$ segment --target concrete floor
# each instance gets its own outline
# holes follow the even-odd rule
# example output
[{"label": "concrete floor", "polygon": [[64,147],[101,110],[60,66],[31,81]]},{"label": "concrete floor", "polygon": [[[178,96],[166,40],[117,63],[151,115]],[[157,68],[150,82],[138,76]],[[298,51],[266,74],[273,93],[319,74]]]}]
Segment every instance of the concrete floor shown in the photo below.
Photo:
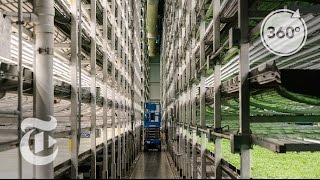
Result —
[{"label": "concrete floor", "polygon": [[130,178],[131,179],[174,179],[174,176],[166,156],[166,152],[144,152],[139,159],[133,172]]}]

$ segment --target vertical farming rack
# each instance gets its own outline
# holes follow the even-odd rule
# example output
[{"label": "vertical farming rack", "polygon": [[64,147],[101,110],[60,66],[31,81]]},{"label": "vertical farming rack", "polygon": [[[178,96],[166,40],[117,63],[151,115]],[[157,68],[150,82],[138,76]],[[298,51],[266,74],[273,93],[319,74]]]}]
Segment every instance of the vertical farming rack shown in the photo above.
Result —
[{"label": "vertical farming rack", "polygon": [[[307,0],[303,1],[270,1],[248,0],[204,0],[196,1],[181,0],[168,2],[165,7],[165,18],[164,23],[161,61],[162,73],[162,90],[163,120],[167,120],[169,136],[169,150],[182,177],[191,178],[220,178],[228,176],[234,178],[251,178],[251,150],[254,144],[279,153],[309,151],[320,151],[319,136],[320,128],[318,124],[320,120],[320,91],[319,86],[314,86],[312,82],[316,82],[316,77],[320,77],[319,45],[319,41],[320,23],[319,11],[311,7],[319,7],[318,1]],[[264,48],[259,35],[261,22],[271,12],[284,7],[296,11],[298,8],[308,27],[308,37],[305,45],[300,51],[293,55],[285,57],[276,56]],[[222,158],[222,139],[229,140],[232,153],[240,154],[240,169],[235,168]],[[214,142],[214,152],[208,152],[208,142]]]}]

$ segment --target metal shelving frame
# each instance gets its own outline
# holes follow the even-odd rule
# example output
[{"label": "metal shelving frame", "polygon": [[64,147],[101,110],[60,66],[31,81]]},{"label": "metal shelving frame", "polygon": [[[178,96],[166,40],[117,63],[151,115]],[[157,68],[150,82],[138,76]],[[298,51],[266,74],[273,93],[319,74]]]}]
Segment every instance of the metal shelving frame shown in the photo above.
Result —
[{"label": "metal shelving frame", "polygon": [[[147,68],[145,62],[147,60],[145,38],[145,0],[128,1],[122,0],[97,0],[55,1],[51,0],[45,1],[39,0],[35,2],[18,0],[20,17],[23,11],[33,15],[38,23],[32,22],[25,24],[18,23],[21,34],[19,43],[20,55],[19,61],[11,60],[4,60],[5,63],[18,64],[20,68],[25,67],[32,67],[24,60],[26,52],[23,48],[22,37],[29,37],[39,52],[35,57],[34,77],[33,81],[36,85],[34,90],[37,94],[34,111],[38,118],[42,119],[49,115],[53,115],[53,78],[59,79],[70,85],[71,97],[62,98],[71,100],[71,112],[70,117],[71,123],[72,151],[69,172],[71,178],[79,178],[80,161],[84,162],[82,158],[90,156],[90,178],[97,178],[97,165],[102,167],[101,178],[108,178],[125,177],[130,167],[140,150],[141,123],[143,110],[142,105],[146,96],[145,82],[141,81]],[[48,165],[36,167],[34,178],[54,178],[56,172],[66,168],[62,164],[58,169],[53,167],[53,163]],[[79,140],[81,129],[91,131],[91,149],[89,153],[79,155]],[[57,59],[61,59],[66,67],[69,62],[71,81],[67,82],[68,77],[60,77],[52,72]],[[80,128],[83,121],[81,108],[83,104],[90,102],[90,128]],[[14,13],[18,12],[17,1],[1,1],[0,8],[4,12],[10,10]],[[45,35],[37,34],[36,39],[32,39],[32,33],[42,33],[41,28],[48,20],[50,24],[50,32]],[[97,145],[95,141],[97,128],[103,128],[103,145]],[[108,144],[107,132],[111,125],[112,131],[111,144]],[[20,69],[19,82],[16,87],[22,92],[22,74]],[[103,126],[97,126],[96,122],[97,116],[103,116]],[[84,92],[89,86],[89,100],[83,101]],[[97,114],[97,106],[103,106],[103,114]],[[68,136],[68,132],[61,132],[59,137]],[[117,128],[122,134],[116,137],[115,132]],[[98,152],[102,154],[102,162],[98,162],[99,157]],[[83,79],[84,74],[88,74],[89,80]],[[45,148],[47,154],[54,149]],[[108,161],[111,148],[111,165]],[[108,121],[111,113],[111,123]],[[111,40],[107,35],[111,33]],[[56,11],[56,16],[51,15]],[[49,47],[43,47],[46,43]],[[19,160],[20,164],[22,160],[20,156]],[[23,95],[19,93],[19,98]],[[20,177],[22,178],[20,167]],[[21,111],[22,105],[19,105]],[[71,18],[71,26],[69,21]]]},{"label": "metal shelving frame", "polygon": [[[257,27],[252,27],[252,19],[263,20],[268,10],[264,12],[254,11],[250,8],[259,6],[259,1],[235,0],[207,0],[195,1],[182,0],[178,1],[166,1],[161,59],[162,84],[161,98],[163,109],[163,120],[167,120],[169,136],[168,141],[169,149],[181,177],[194,178],[210,178],[207,166],[207,137],[213,137],[215,145],[214,164],[214,177],[220,179],[227,173],[221,153],[221,139],[231,139],[231,146],[235,152],[240,154],[241,170],[233,169],[238,178],[251,178],[251,165],[250,148],[254,144],[273,151],[283,153],[291,151],[320,151],[318,143],[285,137],[275,138],[252,134],[250,124],[255,123],[272,123],[299,122],[302,116],[312,122],[320,122],[318,114],[287,114],[268,110],[269,115],[252,116],[250,111],[253,106],[250,99],[253,95],[250,87],[254,86],[259,89],[277,89],[282,84],[278,82],[280,74],[275,70],[257,72],[256,68],[265,61],[270,62],[275,60],[275,65],[282,69],[290,68],[318,69],[319,60],[315,59],[317,47],[308,46],[296,55],[288,58],[270,57],[270,53],[263,50],[263,46],[258,46]],[[231,97],[239,103],[239,114],[233,114],[239,119],[238,126],[238,133],[227,131],[223,128],[223,113],[226,111],[221,109],[225,104],[226,95]],[[307,10],[303,15],[310,27],[311,33],[307,45],[318,40],[318,35],[312,35],[320,29],[313,24],[318,21],[318,16],[310,14]],[[239,47],[228,49],[228,40],[224,42],[231,28],[239,28],[240,32]],[[269,81],[269,85],[274,83],[271,87],[253,84],[260,80]],[[206,106],[211,106],[214,111],[213,116],[206,117]],[[198,155],[196,148],[198,134],[201,138],[201,142]],[[214,69],[213,74],[208,76],[208,69]],[[307,62],[308,57],[313,58],[312,64]],[[263,110],[256,107],[255,114]],[[293,60],[307,54],[303,59]],[[286,4],[287,1],[282,1],[278,4]],[[190,164],[186,161],[191,156]],[[315,1],[306,1],[308,3],[315,3]],[[232,91],[229,95],[225,90]],[[206,22],[209,16],[211,22]],[[253,55],[253,51],[258,54]],[[269,4],[270,7],[275,5]]]}]

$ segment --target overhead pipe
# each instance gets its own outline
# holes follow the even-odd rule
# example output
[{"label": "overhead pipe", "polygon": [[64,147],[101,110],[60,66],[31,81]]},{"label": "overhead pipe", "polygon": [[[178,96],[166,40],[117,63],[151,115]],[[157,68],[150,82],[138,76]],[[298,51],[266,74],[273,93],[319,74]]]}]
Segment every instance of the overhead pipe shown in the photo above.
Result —
[{"label": "overhead pipe", "polygon": [[[55,13],[54,4],[54,0],[35,0],[34,8],[34,12],[38,15],[38,22],[35,23],[35,31],[36,37],[35,46],[36,50],[35,59],[35,97],[36,101],[35,108],[35,117],[44,121],[50,121],[50,117],[48,117],[53,115],[53,100],[54,94],[53,87],[53,68],[54,46],[54,19]],[[35,167],[35,178],[48,179],[54,179],[54,171],[53,162],[49,163],[50,164]],[[44,149],[39,155],[43,156],[47,156],[53,154],[53,146],[49,147],[49,137],[53,134],[52,132],[44,131]]]},{"label": "overhead pipe", "polygon": [[157,30],[157,24],[158,8],[159,0],[148,0],[147,3],[147,31],[148,43],[149,55],[150,57],[154,57],[156,54],[156,48]]}]

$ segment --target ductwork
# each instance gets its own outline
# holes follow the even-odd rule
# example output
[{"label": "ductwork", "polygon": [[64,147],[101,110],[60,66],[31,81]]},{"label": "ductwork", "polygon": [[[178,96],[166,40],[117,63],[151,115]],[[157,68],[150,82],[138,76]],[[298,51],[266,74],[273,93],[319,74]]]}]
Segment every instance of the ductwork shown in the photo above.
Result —
[{"label": "ductwork", "polygon": [[157,21],[158,12],[158,8],[159,0],[148,0],[147,3],[147,29],[148,45],[149,55],[150,57],[154,57],[156,54],[156,48],[157,30],[157,25],[158,19]]}]

